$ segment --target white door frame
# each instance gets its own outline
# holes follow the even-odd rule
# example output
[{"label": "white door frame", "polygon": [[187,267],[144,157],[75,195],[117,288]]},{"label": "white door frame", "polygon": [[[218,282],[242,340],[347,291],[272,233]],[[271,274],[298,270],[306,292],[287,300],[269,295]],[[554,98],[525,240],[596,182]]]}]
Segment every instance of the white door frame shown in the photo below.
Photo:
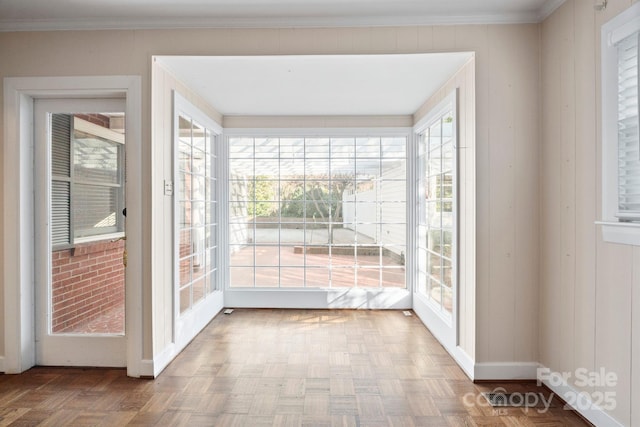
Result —
[{"label": "white door frame", "polygon": [[4,356],[0,370],[6,373],[20,373],[35,365],[35,293],[34,188],[34,157],[33,102],[35,98],[111,97],[126,97],[127,160],[128,170],[126,189],[128,195],[127,244],[129,265],[126,271],[126,287],[125,326],[127,338],[127,375],[135,377],[141,376],[143,349],[142,332],[142,219],[141,80],[140,76],[88,76],[84,77],[32,77],[4,79],[4,149],[3,200],[4,230],[3,253],[4,311]]}]

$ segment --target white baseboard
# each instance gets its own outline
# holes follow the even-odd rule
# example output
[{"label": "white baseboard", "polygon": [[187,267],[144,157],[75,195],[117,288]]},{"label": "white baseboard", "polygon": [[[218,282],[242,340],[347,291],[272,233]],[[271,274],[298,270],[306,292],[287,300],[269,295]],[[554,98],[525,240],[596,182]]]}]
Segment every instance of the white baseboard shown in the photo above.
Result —
[{"label": "white baseboard", "polygon": [[475,368],[473,359],[466,353],[464,349],[456,344],[456,340],[449,336],[451,326],[447,325],[436,315],[432,311],[428,306],[427,301],[419,296],[413,299],[413,309],[417,316],[429,331],[440,343],[449,354],[470,379],[474,380],[474,372]]},{"label": "white baseboard", "polygon": [[473,380],[474,376],[474,361],[461,347],[457,346],[453,351],[454,352],[449,352],[452,356],[456,362],[469,378],[469,379]]},{"label": "white baseboard", "polygon": [[177,328],[178,340],[169,344],[159,353],[153,356],[153,359],[146,359],[141,362],[141,376],[156,378],[173,360],[207,325],[223,308],[223,297],[221,292],[216,292],[202,302],[191,312],[182,317]]},{"label": "white baseboard", "polygon": [[169,363],[177,356],[181,349],[177,349],[175,344],[171,342],[163,351],[158,354],[154,356],[153,360],[151,360],[150,375],[146,375],[155,378],[169,365]]},{"label": "white baseboard", "polygon": [[[625,427],[620,423],[599,407],[593,403],[587,394],[582,394],[582,399],[588,399],[587,405],[583,400],[579,408],[570,404],[571,408],[597,427]],[[578,396],[580,392],[564,381],[560,373],[551,372],[546,378],[538,377],[537,380],[546,386],[559,397],[569,403],[576,400],[572,397]],[[549,376],[553,376],[553,382],[549,381]]]},{"label": "white baseboard", "polygon": [[476,363],[474,367],[474,374],[473,378],[475,381],[508,380],[537,380],[537,371],[540,365],[536,362],[501,362],[493,363]]},{"label": "white baseboard", "polygon": [[332,288],[330,289],[289,290],[271,290],[253,289],[249,291],[240,289],[227,289],[224,293],[224,306],[236,308],[284,308],[307,309],[412,309],[412,295],[407,289],[372,289],[352,288],[346,289]]},{"label": "white baseboard", "polygon": [[139,375],[141,377],[151,378],[155,378],[154,371],[154,361],[150,359],[143,359],[140,364],[140,368]]}]

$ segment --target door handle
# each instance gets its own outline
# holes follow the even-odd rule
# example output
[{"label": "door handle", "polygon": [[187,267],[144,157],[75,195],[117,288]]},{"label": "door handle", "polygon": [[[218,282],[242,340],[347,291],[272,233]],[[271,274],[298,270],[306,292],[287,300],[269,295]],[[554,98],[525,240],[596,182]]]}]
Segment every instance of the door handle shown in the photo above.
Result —
[{"label": "door handle", "polygon": [[[128,255],[126,245],[125,246],[123,250],[122,261],[122,262],[125,268],[127,267],[128,257]],[[126,236],[122,236],[122,237],[115,239],[111,240],[112,243],[120,241],[126,241]]]}]

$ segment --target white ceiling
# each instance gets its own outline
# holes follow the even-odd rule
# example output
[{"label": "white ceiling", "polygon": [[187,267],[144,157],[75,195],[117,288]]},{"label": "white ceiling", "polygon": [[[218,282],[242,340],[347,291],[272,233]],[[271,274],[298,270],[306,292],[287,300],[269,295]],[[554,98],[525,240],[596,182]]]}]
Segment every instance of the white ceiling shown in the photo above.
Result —
[{"label": "white ceiling", "polygon": [[157,28],[226,27],[276,27],[390,25],[450,24],[471,23],[507,23],[540,22],[565,0],[295,0],[0,0],[0,31],[63,29]]},{"label": "white ceiling", "polygon": [[183,82],[198,93],[223,115],[411,115],[463,65],[472,57],[470,52],[452,53],[377,55],[303,55],[214,57],[164,56],[156,57],[157,61]]}]

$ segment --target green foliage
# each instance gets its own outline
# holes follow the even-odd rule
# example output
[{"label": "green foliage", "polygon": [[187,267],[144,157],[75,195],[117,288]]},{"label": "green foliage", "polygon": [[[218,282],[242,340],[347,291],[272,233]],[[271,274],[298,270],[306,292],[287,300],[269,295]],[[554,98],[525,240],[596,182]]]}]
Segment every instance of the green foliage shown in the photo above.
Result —
[{"label": "green foliage", "polygon": [[269,177],[263,176],[257,176],[254,181],[249,182],[248,189],[249,198],[248,205],[248,210],[250,215],[254,215],[260,217],[269,217],[277,214],[277,203],[269,203],[275,200],[275,183],[270,181],[265,180]]},{"label": "green foliage", "polygon": [[[329,217],[329,211],[332,206],[330,198],[330,193],[328,185],[309,186],[306,193],[301,185],[296,187],[288,194],[283,194],[283,200],[280,210],[282,217],[294,217],[301,218],[306,216],[306,218],[313,218],[320,219]],[[305,210],[305,200],[306,202],[306,213]]]},{"label": "green foliage", "polygon": [[[256,176],[254,180],[248,182],[247,205],[249,215],[259,217],[271,217],[280,215],[283,217],[315,219],[319,221],[328,221],[330,217],[335,221],[342,218],[342,197],[345,190],[353,186],[352,178],[344,179],[335,179],[331,181],[321,180],[301,181],[280,182],[279,197],[278,196],[278,181],[269,181],[269,176]],[[276,202],[280,199],[280,203]]]}]

